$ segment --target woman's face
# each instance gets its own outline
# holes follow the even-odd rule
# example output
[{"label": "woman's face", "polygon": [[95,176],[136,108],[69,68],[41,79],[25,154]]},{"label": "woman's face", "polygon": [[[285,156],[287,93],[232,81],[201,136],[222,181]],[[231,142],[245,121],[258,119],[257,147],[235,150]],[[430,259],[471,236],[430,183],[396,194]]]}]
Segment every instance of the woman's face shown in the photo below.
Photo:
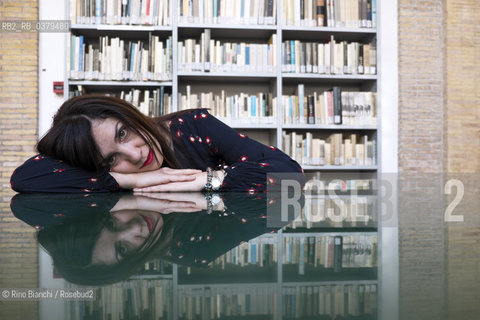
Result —
[{"label": "woman's face", "polygon": [[120,120],[113,118],[97,119],[92,121],[92,134],[102,156],[106,160],[106,164],[112,172],[125,173],[130,173],[152,171],[160,168],[163,161],[163,157],[158,150],[152,150],[146,143],[142,137],[126,127]]},{"label": "woman's face", "polygon": [[120,211],[112,212],[109,220],[101,231],[92,253],[92,264],[99,264],[112,265],[118,263],[127,256],[138,252],[147,240],[156,238],[163,226],[163,222],[162,215],[153,211],[124,210]]}]

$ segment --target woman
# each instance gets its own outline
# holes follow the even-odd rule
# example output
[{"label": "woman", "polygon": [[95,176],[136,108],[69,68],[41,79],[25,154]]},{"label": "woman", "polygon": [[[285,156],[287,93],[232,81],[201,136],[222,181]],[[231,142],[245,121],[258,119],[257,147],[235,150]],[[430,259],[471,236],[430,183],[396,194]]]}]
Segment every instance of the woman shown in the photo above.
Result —
[{"label": "woman", "polygon": [[12,188],[19,192],[104,192],[131,189],[138,191],[199,191],[204,189],[226,191],[246,191],[251,194],[266,190],[267,174],[275,172],[297,172],[302,183],[301,166],[275,147],[267,147],[235,131],[209,114],[205,109],[188,110],[156,118],[149,118],[140,113],[137,108],[121,99],[99,95],[84,95],[67,100],[60,108],[54,118],[52,127],[37,145],[38,155],[28,160],[15,171],[11,178]]}]

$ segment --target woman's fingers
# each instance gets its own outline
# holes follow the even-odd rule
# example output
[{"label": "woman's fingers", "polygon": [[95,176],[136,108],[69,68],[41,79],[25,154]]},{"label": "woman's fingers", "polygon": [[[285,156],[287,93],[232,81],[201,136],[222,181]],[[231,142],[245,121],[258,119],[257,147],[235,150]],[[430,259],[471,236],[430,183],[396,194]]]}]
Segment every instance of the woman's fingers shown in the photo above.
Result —
[{"label": "woman's fingers", "polygon": [[179,174],[188,175],[197,174],[203,171],[196,169],[173,169],[168,167],[164,167],[158,170],[163,171],[163,173],[170,174]]}]

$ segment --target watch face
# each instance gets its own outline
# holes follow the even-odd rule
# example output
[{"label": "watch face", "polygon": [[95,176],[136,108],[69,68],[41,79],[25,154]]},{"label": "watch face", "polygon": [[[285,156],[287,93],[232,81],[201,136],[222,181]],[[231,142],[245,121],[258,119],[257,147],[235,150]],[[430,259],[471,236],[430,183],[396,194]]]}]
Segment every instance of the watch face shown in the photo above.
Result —
[{"label": "watch face", "polygon": [[220,183],[221,184],[219,179],[217,178],[213,178],[211,184],[213,188],[213,189],[217,189],[220,187]]}]

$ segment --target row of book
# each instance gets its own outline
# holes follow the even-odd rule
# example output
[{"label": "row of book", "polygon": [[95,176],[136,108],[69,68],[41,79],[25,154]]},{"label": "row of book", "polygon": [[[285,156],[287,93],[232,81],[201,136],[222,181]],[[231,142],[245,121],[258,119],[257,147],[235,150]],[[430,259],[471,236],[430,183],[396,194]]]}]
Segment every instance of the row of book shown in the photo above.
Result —
[{"label": "row of book", "polygon": [[284,25],[295,26],[308,26],[306,27],[318,26],[356,28],[376,28],[376,0],[282,0],[282,14],[281,18]]},{"label": "row of book", "polygon": [[69,62],[70,78],[78,80],[121,80],[144,81],[164,81],[172,79],[172,61],[171,36],[162,41],[158,36],[153,36],[150,32],[148,41],[136,41],[122,40],[118,37],[110,38],[107,36],[101,37],[96,41],[88,41],[82,35],[78,36],[72,35],[69,44],[70,57]]},{"label": "row of book", "polygon": [[145,263],[141,269],[136,272],[136,274],[143,275],[171,275],[173,271],[173,267],[172,263],[169,262],[158,258],[156,258],[146,262]]},{"label": "row of book", "polygon": [[276,62],[275,54],[276,50],[276,34],[272,35],[267,43],[252,43],[240,42],[236,43],[211,39],[211,29],[205,29],[199,39],[187,39],[178,42],[178,70],[188,72],[192,71],[213,72],[228,72],[232,71],[253,72],[263,72],[274,73]]},{"label": "row of book", "polygon": [[377,287],[373,284],[348,284],[342,285],[303,286],[291,286],[282,288],[282,319],[348,319],[352,320],[359,319],[374,319],[377,307]]},{"label": "row of book", "polygon": [[282,42],[282,72],[291,73],[308,73],[321,74],[344,75],[372,75],[376,74],[376,42],[367,43],[340,41],[336,41],[332,34],[328,43],[316,42],[305,42],[298,40],[287,40]]},{"label": "row of book", "polygon": [[252,239],[247,242],[242,243],[214,260],[211,264],[212,267],[219,267],[224,270],[229,265],[233,265],[243,267],[249,265],[255,265],[261,267],[275,266],[277,263],[277,252],[276,237],[265,236]]},{"label": "row of book", "polygon": [[194,0],[184,1],[180,0],[178,3],[178,21],[181,25],[182,23],[209,24],[231,24],[264,25],[274,25],[276,22],[276,10],[277,0]]},{"label": "row of book", "polygon": [[376,141],[369,139],[368,135],[359,135],[355,134],[345,135],[341,133],[332,133],[326,139],[318,138],[313,138],[313,132],[300,133],[294,132],[286,132],[285,129],[282,133],[283,142],[282,150],[299,163],[303,165],[322,166],[326,165],[343,166],[369,166],[376,165]]},{"label": "row of book", "polygon": [[363,196],[357,196],[344,198],[322,197],[317,197],[305,196],[305,204],[300,215],[288,225],[291,229],[302,228],[309,229],[328,226],[333,227],[343,227],[348,225],[350,227],[363,227],[371,223],[376,221],[376,199]]},{"label": "row of book", "polygon": [[70,21],[75,24],[112,24],[135,25],[171,25],[171,0],[79,0],[71,0],[70,5]]},{"label": "row of book", "polygon": [[199,319],[227,319],[229,316],[231,320],[249,316],[270,318],[276,312],[275,307],[275,286],[259,286],[251,287],[243,286],[240,288],[210,287],[206,286],[197,288],[179,287],[179,310],[178,319],[190,320]]},{"label": "row of book", "polygon": [[[111,91],[104,95],[117,97],[126,101],[134,105],[144,114],[151,117],[157,117],[172,112],[172,103],[171,94],[165,91],[165,87],[162,86],[156,89],[146,90],[135,89],[125,90],[121,90],[117,92]],[[89,93],[84,86],[80,85],[75,85],[69,92],[69,98]]]},{"label": "row of book", "polygon": [[262,124],[275,123],[277,105],[276,100],[271,93],[264,93],[260,92],[256,94],[243,93],[229,94],[224,90],[220,90],[220,94],[215,94],[211,92],[191,93],[191,85],[186,85],[186,94],[179,93],[178,98],[180,109],[199,108],[209,108],[212,114],[224,122],[232,125],[246,123],[253,123]]},{"label": "row of book", "polygon": [[[99,287],[95,289],[95,300],[71,300],[67,305],[67,319],[83,320],[96,319],[170,319],[173,311],[173,305],[172,301],[173,293],[173,286],[171,280],[153,280],[137,279]],[[73,284],[69,286],[76,288]]]},{"label": "row of book", "polygon": [[330,90],[320,92],[314,91],[313,94],[306,94],[304,84],[298,84],[294,95],[282,95],[282,105],[284,112],[284,124],[309,124],[332,125],[376,125],[377,119],[377,109],[376,92],[342,91],[341,87],[335,86]]},{"label": "row of book", "polygon": [[295,236],[285,236],[283,239],[283,265],[292,264],[298,266],[298,275],[305,275],[306,271],[306,267],[333,269],[334,272],[339,272],[346,268],[371,268],[377,266],[377,256],[378,248],[377,235],[360,234],[358,235],[343,235]]},{"label": "row of book", "polygon": [[362,190],[375,191],[377,187],[376,179],[342,179],[336,178],[332,180],[323,180],[318,177],[314,176],[306,182],[304,189],[306,191],[311,195],[322,194],[326,191],[340,191],[344,192],[347,191]]},{"label": "row of book", "polygon": [[[281,0],[282,24],[290,26],[318,26],[360,28],[376,28],[376,0]],[[70,4],[70,16],[72,23],[81,24],[113,24],[136,25],[170,25],[172,13],[172,0],[72,0]],[[277,0],[178,0],[178,22],[182,24],[186,23],[221,24],[276,25]]]}]

